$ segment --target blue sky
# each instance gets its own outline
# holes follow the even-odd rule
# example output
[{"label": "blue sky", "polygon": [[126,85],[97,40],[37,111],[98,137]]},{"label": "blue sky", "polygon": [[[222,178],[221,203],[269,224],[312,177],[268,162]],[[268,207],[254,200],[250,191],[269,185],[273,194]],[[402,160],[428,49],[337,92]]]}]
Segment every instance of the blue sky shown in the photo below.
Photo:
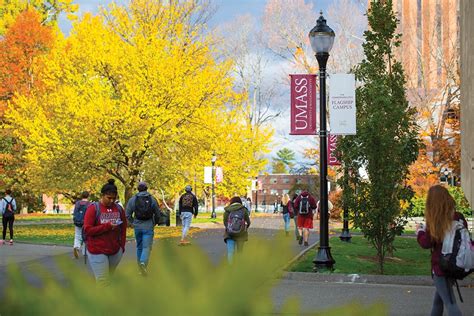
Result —
[{"label": "blue sky", "polygon": [[[210,22],[210,26],[216,26],[222,23],[229,22],[239,15],[250,14],[258,17],[263,15],[265,5],[268,0],[211,0],[213,5],[217,6],[217,10],[213,18]],[[79,4],[80,8],[79,14],[87,12],[97,13],[100,6],[106,6],[114,0],[75,0],[74,3]],[[309,2],[313,3],[315,9],[326,11],[327,8],[334,0],[308,0],[305,2]],[[60,21],[60,26],[64,33],[68,34],[71,26],[71,24],[64,16]],[[126,3],[126,0],[115,0],[119,3]]]}]

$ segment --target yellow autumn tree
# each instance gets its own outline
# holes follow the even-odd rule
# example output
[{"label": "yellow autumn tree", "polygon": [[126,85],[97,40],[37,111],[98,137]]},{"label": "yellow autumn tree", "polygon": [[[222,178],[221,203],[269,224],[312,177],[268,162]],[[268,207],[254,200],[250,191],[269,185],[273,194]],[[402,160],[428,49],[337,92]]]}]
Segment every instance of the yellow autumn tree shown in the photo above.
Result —
[{"label": "yellow autumn tree", "polygon": [[17,97],[15,108],[10,108],[7,115],[18,136],[27,146],[26,154],[31,182],[46,191],[77,191],[111,176],[117,179],[125,189],[125,201],[131,196],[139,179],[148,180],[152,188],[163,190],[171,195],[178,191],[206,166],[213,151],[217,152],[228,179],[220,188],[222,194],[239,190],[246,185],[248,177],[256,174],[265,162],[254,158],[253,152],[266,150],[271,131],[264,127],[257,133],[247,128],[240,106],[243,97],[232,91],[233,83],[229,73],[232,62],[216,60],[212,37],[204,34],[201,18],[205,9],[195,1],[159,1],[131,0],[127,6],[112,4],[98,16],[87,15],[73,25],[70,37],[58,44],[44,62],[47,68],[44,80],[47,92]]},{"label": "yellow autumn tree", "polygon": [[60,14],[64,13],[68,14],[68,17],[72,19],[74,13],[78,10],[79,6],[74,4],[74,0],[0,0],[0,35],[3,35],[20,13],[28,9],[33,9],[40,14],[42,24],[56,24]]}]

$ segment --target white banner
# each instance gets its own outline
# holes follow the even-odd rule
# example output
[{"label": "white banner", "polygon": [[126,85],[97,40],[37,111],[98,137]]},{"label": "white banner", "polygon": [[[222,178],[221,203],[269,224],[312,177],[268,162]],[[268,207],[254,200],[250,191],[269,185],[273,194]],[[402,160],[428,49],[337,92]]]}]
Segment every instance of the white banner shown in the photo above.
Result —
[{"label": "white banner", "polygon": [[332,74],[330,77],[330,85],[329,112],[330,134],[335,135],[356,135],[356,110],[355,87],[355,78],[354,74]]},{"label": "white banner", "polygon": [[208,184],[212,184],[212,167],[204,167],[204,183]]}]

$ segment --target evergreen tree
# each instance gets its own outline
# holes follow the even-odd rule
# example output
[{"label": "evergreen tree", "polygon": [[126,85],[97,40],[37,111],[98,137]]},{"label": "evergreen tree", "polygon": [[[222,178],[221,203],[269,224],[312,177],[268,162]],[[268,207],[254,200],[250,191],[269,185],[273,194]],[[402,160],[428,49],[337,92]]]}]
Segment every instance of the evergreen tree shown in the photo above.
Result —
[{"label": "evergreen tree", "polygon": [[[363,45],[365,58],[355,69],[356,78],[362,85],[356,89],[357,107],[357,135],[345,137],[338,142],[338,149],[345,173],[338,183],[344,188],[343,202],[345,207],[352,211],[354,225],[362,230],[363,234],[377,250],[379,269],[382,274],[386,253],[392,251],[395,236],[402,234],[404,220],[402,216],[401,202],[409,200],[411,191],[405,184],[409,166],[417,159],[419,143],[417,136],[417,126],[414,118],[415,110],[409,107],[405,94],[405,77],[401,63],[395,60],[393,50],[400,45],[400,35],[396,34],[397,20],[392,10],[392,0],[380,1],[373,0],[368,11],[369,30],[364,33],[365,41]],[[358,171],[361,167],[365,168],[368,178],[362,179]]]},{"label": "evergreen tree", "polygon": [[291,172],[291,171],[294,167],[295,154],[293,150],[287,148],[283,148],[277,152],[277,157],[274,157],[272,163],[272,172],[275,173],[286,173]]}]

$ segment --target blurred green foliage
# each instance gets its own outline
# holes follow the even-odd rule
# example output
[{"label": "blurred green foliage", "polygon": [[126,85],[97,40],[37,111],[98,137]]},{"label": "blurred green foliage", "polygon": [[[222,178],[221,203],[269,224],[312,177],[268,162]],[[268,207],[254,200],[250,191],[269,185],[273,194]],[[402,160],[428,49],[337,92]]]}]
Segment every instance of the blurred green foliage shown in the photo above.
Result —
[{"label": "blurred green foliage", "polygon": [[[449,192],[454,199],[456,203],[456,210],[461,213],[466,217],[469,218],[473,217],[473,211],[469,205],[467,200],[461,187],[453,186],[446,187]],[[426,196],[416,196],[411,199],[412,206],[408,211],[408,217],[423,217],[426,203]]]},{"label": "blurred green foliage", "polygon": [[[275,311],[270,291],[277,281],[276,277],[281,273],[282,266],[289,260],[286,243],[280,240],[269,243],[264,241],[247,245],[242,254],[230,265],[224,261],[216,265],[196,246],[178,247],[169,243],[162,243],[153,253],[147,278],[139,277],[135,262],[125,261],[120,264],[109,287],[99,287],[87,272],[65,259],[57,262],[62,278],[57,276],[57,271],[51,271],[39,266],[37,275],[42,279],[41,287],[30,285],[17,265],[9,266],[8,289],[0,302],[0,314],[20,316],[25,315],[150,315],[154,314],[165,315],[269,315],[277,312],[286,314],[297,315],[301,314],[300,304],[296,298],[289,298],[280,310]],[[365,306],[353,304],[332,310],[312,314],[317,315],[384,315],[388,313],[382,305]]]}]

